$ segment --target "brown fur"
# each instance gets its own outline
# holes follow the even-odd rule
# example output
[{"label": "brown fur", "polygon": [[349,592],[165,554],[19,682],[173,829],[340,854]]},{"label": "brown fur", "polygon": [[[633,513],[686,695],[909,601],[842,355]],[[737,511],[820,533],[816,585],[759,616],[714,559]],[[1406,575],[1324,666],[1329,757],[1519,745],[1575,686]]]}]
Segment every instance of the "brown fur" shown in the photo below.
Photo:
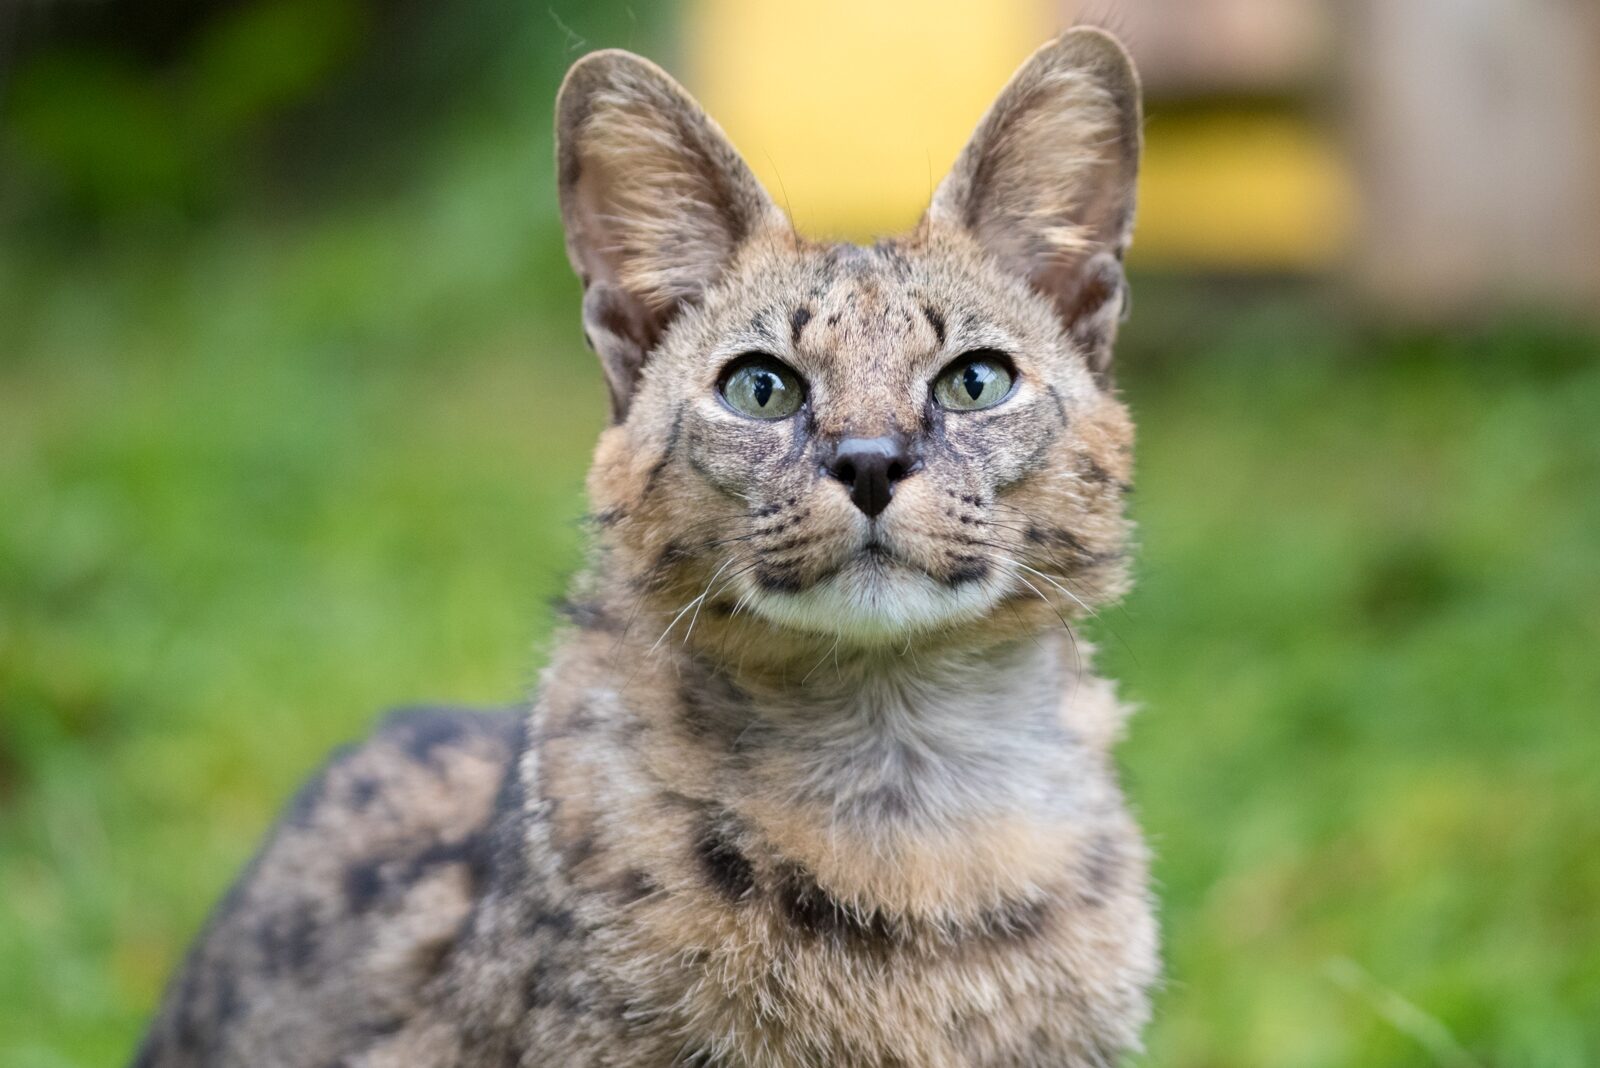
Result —
[{"label": "brown fur", "polygon": [[[602,434],[588,486],[595,515],[594,563],[565,606],[572,622],[526,715],[423,714],[396,719],[314,781],[214,918],[173,987],[140,1056],[141,1065],[291,1065],[1102,1066],[1137,1044],[1157,966],[1143,845],[1118,791],[1109,756],[1124,714],[1070,625],[1124,592],[1132,425],[1108,384],[1139,149],[1138,85],[1122,48],[1100,31],[1075,30],[1039,50],[1001,95],[914,233],[864,249],[797,237],[710,120],[663,72],[627,53],[596,53],[575,65],[558,104],[562,204],[589,334],[611,385],[615,423]],[[846,436],[889,436],[915,447],[918,465],[874,521],[818,466],[822,448]],[[806,381],[806,406],[786,420],[741,417],[716,397],[728,361],[756,351],[781,359]],[[1002,351],[1018,374],[1013,395],[986,411],[945,411],[930,400],[929,382],[964,351]]]}]

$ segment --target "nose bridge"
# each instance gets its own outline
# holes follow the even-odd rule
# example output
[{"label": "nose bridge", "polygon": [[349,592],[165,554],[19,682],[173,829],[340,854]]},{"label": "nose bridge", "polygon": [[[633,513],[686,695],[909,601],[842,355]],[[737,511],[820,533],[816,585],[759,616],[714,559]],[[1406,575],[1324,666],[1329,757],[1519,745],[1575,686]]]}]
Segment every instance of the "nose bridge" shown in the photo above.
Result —
[{"label": "nose bridge", "polygon": [[910,441],[919,434],[921,410],[910,384],[892,370],[894,359],[864,356],[852,362],[845,374],[837,375],[824,410],[817,414],[817,428],[821,437],[833,444],[848,438],[897,438]]},{"label": "nose bridge", "polygon": [[826,402],[815,413],[817,433],[830,447],[848,438],[897,437],[910,442],[919,434],[923,400],[908,377],[907,348],[913,342],[905,323],[916,323],[906,299],[868,250],[841,246],[840,258],[846,270],[820,301],[805,339],[826,353]]},{"label": "nose bridge", "polygon": [[869,406],[864,404],[862,410],[849,413],[827,437],[831,445],[836,446],[841,442],[849,440],[906,440],[911,437],[910,428],[902,426],[902,422],[887,405],[874,403]]}]

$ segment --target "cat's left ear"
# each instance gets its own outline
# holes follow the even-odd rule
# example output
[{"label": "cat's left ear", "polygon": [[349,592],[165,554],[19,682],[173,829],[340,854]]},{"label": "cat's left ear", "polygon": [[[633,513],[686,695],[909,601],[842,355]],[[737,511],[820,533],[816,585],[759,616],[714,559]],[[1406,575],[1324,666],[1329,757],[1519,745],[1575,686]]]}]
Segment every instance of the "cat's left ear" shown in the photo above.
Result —
[{"label": "cat's left ear", "polygon": [[785,220],[720,129],[670,76],[647,60],[622,50],[605,50],[582,57],[569,71],[558,96],[556,120],[559,194],[569,256],[585,287],[583,308],[586,337],[599,356],[610,387],[614,419],[620,422],[626,415],[643,366],[668,327],[684,309],[697,303],[725,272],[744,242],[765,227],[786,225]]},{"label": "cat's left ear", "polygon": [[1077,27],[1039,49],[1022,66],[995,101],[934,196],[925,220],[931,225],[964,227],[1007,269],[1022,276],[1053,302],[1067,331],[1102,384],[1109,383],[1113,340],[1128,297],[1122,259],[1131,239],[1141,142],[1140,84],[1130,57],[1114,36],[1097,29]]}]

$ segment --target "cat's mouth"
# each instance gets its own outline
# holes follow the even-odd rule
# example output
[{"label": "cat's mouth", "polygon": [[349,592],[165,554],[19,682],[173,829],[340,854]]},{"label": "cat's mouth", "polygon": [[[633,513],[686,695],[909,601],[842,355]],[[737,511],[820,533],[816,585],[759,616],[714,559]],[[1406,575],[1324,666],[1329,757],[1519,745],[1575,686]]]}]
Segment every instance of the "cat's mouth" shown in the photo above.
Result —
[{"label": "cat's mouth", "polygon": [[882,540],[875,530],[858,551],[856,556],[869,562],[882,565],[893,564],[899,564],[903,566],[911,566],[895,554],[892,547]]},{"label": "cat's mouth", "polygon": [[874,581],[890,581],[895,570],[921,575],[929,575],[926,571],[896,551],[875,529],[857,548],[842,555],[840,559],[812,582],[808,589],[856,572],[860,573],[855,577]]},{"label": "cat's mouth", "polygon": [[782,625],[805,631],[864,641],[889,639],[983,617],[993,609],[995,597],[981,582],[955,586],[912,560],[874,529],[855,549],[845,552],[833,567],[804,586],[766,587],[752,592],[749,603],[756,613]]}]

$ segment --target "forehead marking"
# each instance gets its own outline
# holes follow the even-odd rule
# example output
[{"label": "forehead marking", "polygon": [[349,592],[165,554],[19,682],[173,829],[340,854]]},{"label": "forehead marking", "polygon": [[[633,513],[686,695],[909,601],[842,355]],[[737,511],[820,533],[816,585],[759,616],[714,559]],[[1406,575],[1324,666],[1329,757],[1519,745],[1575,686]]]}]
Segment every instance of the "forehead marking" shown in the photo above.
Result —
[{"label": "forehead marking", "polygon": [[800,306],[795,309],[790,319],[792,343],[799,345],[802,332],[812,317],[812,311],[809,306]]},{"label": "forehead marking", "polygon": [[766,321],[767,311],[762,311],[753,316],[749,324],[749,329],[754,336],[767,345],[774,345],[777,341]]}]

